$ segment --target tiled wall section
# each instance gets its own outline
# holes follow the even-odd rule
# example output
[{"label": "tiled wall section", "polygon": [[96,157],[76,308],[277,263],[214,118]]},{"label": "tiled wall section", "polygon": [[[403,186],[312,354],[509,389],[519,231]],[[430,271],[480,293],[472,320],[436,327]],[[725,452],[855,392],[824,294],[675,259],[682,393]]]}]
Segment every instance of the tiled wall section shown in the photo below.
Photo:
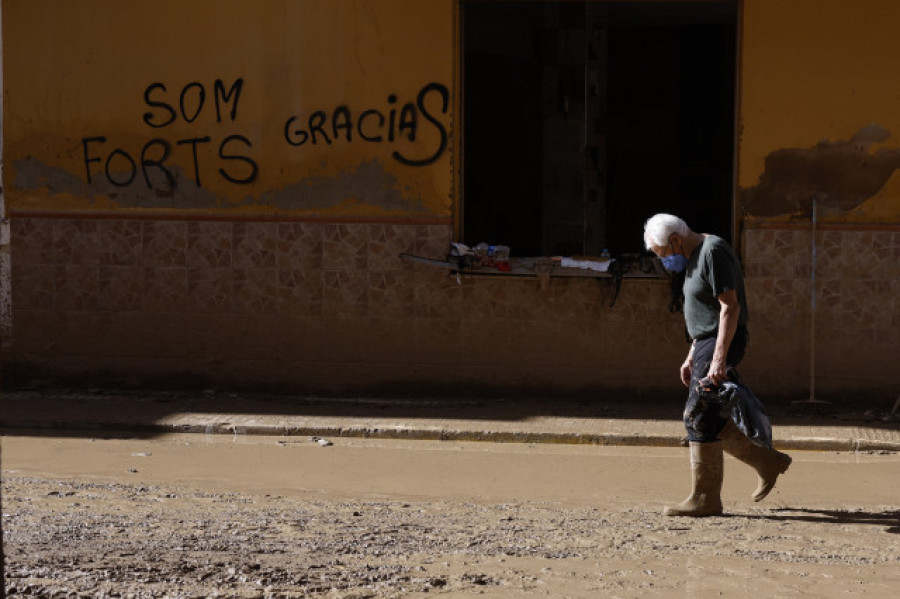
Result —
[{"label": "tiled wall section", "polygon": [[[900,348],[900,231],[818,230],[815,239],[815,297],[813,293],[813,239],[811,229],[748,229],[744,236],[744,257],[752,319],[751,333],[755,350],[747,359],[757,377],[775,389],[794,389],[798,395],[809,392],[811,371],[815,373],[815,388],[823,394],[838,394],[845,397],[848,392],[895,396],[900,384],[897,377],[896,357]],[[815,330],[812,326],[813,299],[815,303]]]},{"label": "tiled wall section", "polygon": [[451,227],[438,225],[227,222],[19,218],[12,222],[13,351],[8,369],[19,383],[73,378],[94,385],[154,384],[268,387],[296,391],[400,393],[410,391],[437,393],[475,392],[481,389],[582,391],[591,388],[682,392],[673,374],[686,350],[681,316],[667,312],[669,289],[667,281],[625,281],[616,305],[611,308],[612,286],[607,279],[554,279],[544,288],[537,279],[455,277],[445,271],[400,260],[401,252],[443,259],[449,246]]}]

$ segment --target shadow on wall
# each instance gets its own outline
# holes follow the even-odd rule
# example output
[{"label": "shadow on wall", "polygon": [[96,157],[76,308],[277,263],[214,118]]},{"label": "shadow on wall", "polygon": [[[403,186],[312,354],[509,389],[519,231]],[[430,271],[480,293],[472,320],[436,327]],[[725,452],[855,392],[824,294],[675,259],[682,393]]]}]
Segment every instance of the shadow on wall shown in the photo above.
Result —
[{"label": "shadow on wall", "polygon": [[870,154],[870,146],[886,141],[891,133],[881,125],[871,124],[860,129],[850,140],[833,142],[823,141],[811,148],[783,149],[772,152],[765,158],[765,169],[757,185],[742,191],[742,201],[745,213],[754,216],[770,216],[789,215],[807,218],[811,216],[812,197],[816,196],[820,207],[840,212],[851,210],[875,195],[882,189],[895,170],[900,169],[900,149],[882,149]]}]

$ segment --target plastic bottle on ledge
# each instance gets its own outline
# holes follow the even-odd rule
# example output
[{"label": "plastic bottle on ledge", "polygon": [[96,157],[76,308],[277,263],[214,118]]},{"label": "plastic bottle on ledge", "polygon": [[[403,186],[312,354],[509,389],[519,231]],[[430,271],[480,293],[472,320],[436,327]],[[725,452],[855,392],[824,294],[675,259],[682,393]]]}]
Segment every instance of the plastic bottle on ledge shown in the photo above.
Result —
[{"label": "plastic bottle on ledge", "polygon": [[492,258],[496,261],[508,261],[510,254],[510,248],[506,246],[500,245],[495,246],[491,245],[488,249],[488,256]]},{"label": "plastic bottle on ledge", "polygon": [[611,255],[609,250],[607,249],[603,249],[603,250],[600,257],[604,260],[609,260],[611,259]]}]

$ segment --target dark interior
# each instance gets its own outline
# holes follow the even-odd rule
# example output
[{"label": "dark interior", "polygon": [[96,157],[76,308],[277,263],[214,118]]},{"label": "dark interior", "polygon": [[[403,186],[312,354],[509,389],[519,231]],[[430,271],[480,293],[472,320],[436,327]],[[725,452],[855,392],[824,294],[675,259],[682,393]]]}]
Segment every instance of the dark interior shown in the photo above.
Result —
[{"label": "dark interior", "polygon": [[733,178],[735,57],[737,8],[735,1],[709,2],[510,2],[469,0],[463,4],[464,52],[464,199],[463,241],[471,245],[482,241],[510,246],[513,255],[597,255],[606,247],[614,254],[643,251],[642,224],[652,214],[663,211],[680,215],[696,230],[731,238]]}]

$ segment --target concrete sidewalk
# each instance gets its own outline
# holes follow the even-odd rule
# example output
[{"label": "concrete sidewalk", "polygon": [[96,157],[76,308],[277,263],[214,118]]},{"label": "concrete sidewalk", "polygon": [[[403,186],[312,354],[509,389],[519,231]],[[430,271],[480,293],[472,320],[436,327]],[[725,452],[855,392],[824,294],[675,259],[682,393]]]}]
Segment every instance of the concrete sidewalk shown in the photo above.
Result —
[{"label": "concrete sidewalk", "polygon": [[[3,392],[0,425],[4,434],[147,435],[181,432],[213,434],[252,434],[286,436],[394,438],[432,440],[557,443],[647,446],[683,446],[682,404],[619,403],[596,400],[521,399],[385,399],[264,396],[220,393],[132,393],[49,391]],[[830,408],[825,414],[821,406],[803,406],[797,410],[771,410],[776,448],[829,451],[900,451],[900,414]]]}]

